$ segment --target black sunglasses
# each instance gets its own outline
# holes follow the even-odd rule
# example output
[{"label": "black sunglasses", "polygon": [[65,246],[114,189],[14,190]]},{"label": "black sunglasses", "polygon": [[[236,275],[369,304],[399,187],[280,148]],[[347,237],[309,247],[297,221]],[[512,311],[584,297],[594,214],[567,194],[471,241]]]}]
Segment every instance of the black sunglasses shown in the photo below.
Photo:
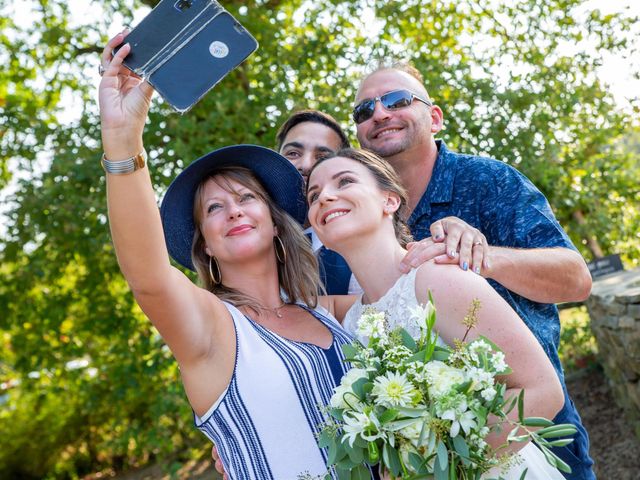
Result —
[{"label": "black sunglasses", "polygon": [[378,97],[362,100],[353,110],[352,117],[357,125],[371,118],[374,113],[376,101],[380,101],[381,105],[387,110],[395,110],[407,107],[412,103],[414,99],[419,101],[429,106],[433,105],[431,101],[422,98],[407,90],[402,89],[388,92]]}]

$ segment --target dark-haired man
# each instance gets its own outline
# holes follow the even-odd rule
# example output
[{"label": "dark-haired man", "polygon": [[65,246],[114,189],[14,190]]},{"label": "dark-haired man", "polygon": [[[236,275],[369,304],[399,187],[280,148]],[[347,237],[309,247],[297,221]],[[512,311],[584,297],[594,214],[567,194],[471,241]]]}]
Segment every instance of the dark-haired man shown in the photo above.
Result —
[{"label": "dark-haired man", "polygon": [[[277,150],[295,166],[306,181],[310,169],[319,159],[339,150],[350,146],[349,140],[337,121],[331,115],[315,110],[301,110],[293,113],[281,126],[276,135]],[[340,255],[324,247],[313,231],[309,226],[307,233],[311,239],[313,251],[318,257],[321,278],[327,293],[331,295],[336,294],[358,293],[360,288],[345,261]]]},{"label": "dark-haired man", "polygon": [[339,124],[331,115],[315,110],[301,110],[293,113],[281,126],[276,135],[277,150],[294,165],[306,180],[309,169],[321,158],[341,149],[350,147],[350,143],[345,133]]}]

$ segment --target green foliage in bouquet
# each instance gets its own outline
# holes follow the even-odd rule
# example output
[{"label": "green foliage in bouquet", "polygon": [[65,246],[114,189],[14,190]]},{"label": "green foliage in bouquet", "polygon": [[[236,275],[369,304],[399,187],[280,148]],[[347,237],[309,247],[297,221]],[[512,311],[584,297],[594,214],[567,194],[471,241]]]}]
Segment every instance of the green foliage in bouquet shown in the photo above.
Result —
[{"label": "green foliage in bouquet", "polygon": [[[548,463],[567,473],[571,469],[549,449],[554,446],[564,446],[573,440],[569,437],[576,431],[573,425],[555,425],[545,418],[523,417],[524,390],[518,396],[506,396],[507,386],[498,378],[511,373],[502,351],[487,338],[480,337],[470,342],[465,341],[469,330],[475,326],[480,303],[475,300],[463,322],[468,327],[464,338],[451,347],[439,342],[434,330],[436,312],[430,295],[430,303],[407,312],[420,329],[420,338],[414,338],[402,328],[390,330],[384,313],[369,308],[358,321],[358,333],[368,339],[368,345],[355,344],[343,346],[348,361],[354,366],[343,378],[327,407],[329,417],[318,437],[319,446],[328,449],[328,466],[340,480],[370,478],[369,467],[379,464],[394,477],[415,480],[429,477],[438,480],[461,479],[476,479],[493,468],[508,468],[515,460],[511,454],[500,452],[511,442],[535,441],[541,449]],[[500,431],[505,424],[513,427],[506,444],[494,450],[486,442],[487,435],[494,431]],[[516,406],[519,412],[517,422],[507,416]]]}]

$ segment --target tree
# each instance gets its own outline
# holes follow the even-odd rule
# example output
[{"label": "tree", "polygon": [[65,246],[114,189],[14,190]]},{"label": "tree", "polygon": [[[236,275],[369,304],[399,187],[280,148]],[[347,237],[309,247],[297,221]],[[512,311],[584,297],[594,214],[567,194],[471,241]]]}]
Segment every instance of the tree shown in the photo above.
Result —
[{"label": "tree", "polygon": [[[620,250],[631,265],[640,261],[640,217],[637,199],[638,149],[631,144],[632,114],[618,108],[594,73],[604,50],[623,51],[637,27],[629,16],[587,12],[580,18],[580,0],[525,1],[492,7],[470,0],[385,2],[326,0],[264,0],[247,4],[237,1],[224,4],[260,42],[260,50],[233,72],[184,117],[173,113],[160,100],[154,103],[145,135],[154,183],[161,193],[179,170],[208,150],[232,143],[274,144],[275,127],[293,108],[323,108],[347,125],[358,76],[381,58],[410,58],[424,74],[429,91],[444,109],[448,124],[442,138],[456,150],[489,154],[508,161],[528,175],[547,195],[559,218],[587,258],[595,240],[604,254]],[[11,205],[0,245],[0,331],[0,381],[10,385],[0,419],[0,476],[74,476],[90,470],[130,467],[204,441],[192,428],[174,360],[135,304],[117,268],[108,232],[104,182],[100,166],[99,126],[93,91],[97,60],[112,18],[130,19],[142,2],[127,0],[90,3],[89,21],[79,24],[68,3],[61,0],[33,1],[36,22],[20,23],[8,3],[1,6],[0,56],[6,67],[0,74],[0,187],[9,185],[12,174],[22,172],[14,189],[5,190]],[[596,49],[588,51],[579,43],[588,37]],[[69,104],[79,106],[70,123]]]}]

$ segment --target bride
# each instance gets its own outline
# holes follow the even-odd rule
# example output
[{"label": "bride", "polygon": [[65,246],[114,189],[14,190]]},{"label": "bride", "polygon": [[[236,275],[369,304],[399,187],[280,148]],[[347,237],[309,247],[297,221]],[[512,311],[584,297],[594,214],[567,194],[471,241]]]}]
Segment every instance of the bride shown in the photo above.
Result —
[{"label": "bride", "polygon": [[[347,313],[342,325],[355,336],[357,323],[365,304],[386,312],[392,328],[401,326],[414,335],[418,335],[417,326],[408,321],[407,309],[428,302],[428,290],[432,292],[438,311],[436,329],[441,339],[451,346],[456,338],[463,338],[466,328],[461,322],[474,298],[481,301],[477,327],[470,331],[470,340],[481,335],[488,337],[502,349],[513,372],[505,378],[508,389],[507,395],[517,395],[521,389],[525,389],[524,415],[553,418],[562,407],[563,393],[555,372],[544,351],[531,332],[513,310],[481,276],[447,265],[438,265],[428,262],[407,274],[401,273],[400,262],[406,253],[405,245],[410,239],[409,231],[401,219],[407,198],[392,167],[371,152],[352,149],[345,149],[318,162],[308,176],[307,197],[309,208],[309,221],[324,244],[343,255],[364,292]],[[562,473],[547,463],[541,451],[533,444],[514,443],[508,447],[511,452],[519,451],[522,462],[509,470],[503,477],[516,480],[528,468],[526,479],[563,479]],[[508,428],[500,434],[494,433],[487,440],[494,448],[505,443]],[[501,472],[491,471],[483,477],[495,477]],[[359,338],[366,344],[367,339]]]}]

